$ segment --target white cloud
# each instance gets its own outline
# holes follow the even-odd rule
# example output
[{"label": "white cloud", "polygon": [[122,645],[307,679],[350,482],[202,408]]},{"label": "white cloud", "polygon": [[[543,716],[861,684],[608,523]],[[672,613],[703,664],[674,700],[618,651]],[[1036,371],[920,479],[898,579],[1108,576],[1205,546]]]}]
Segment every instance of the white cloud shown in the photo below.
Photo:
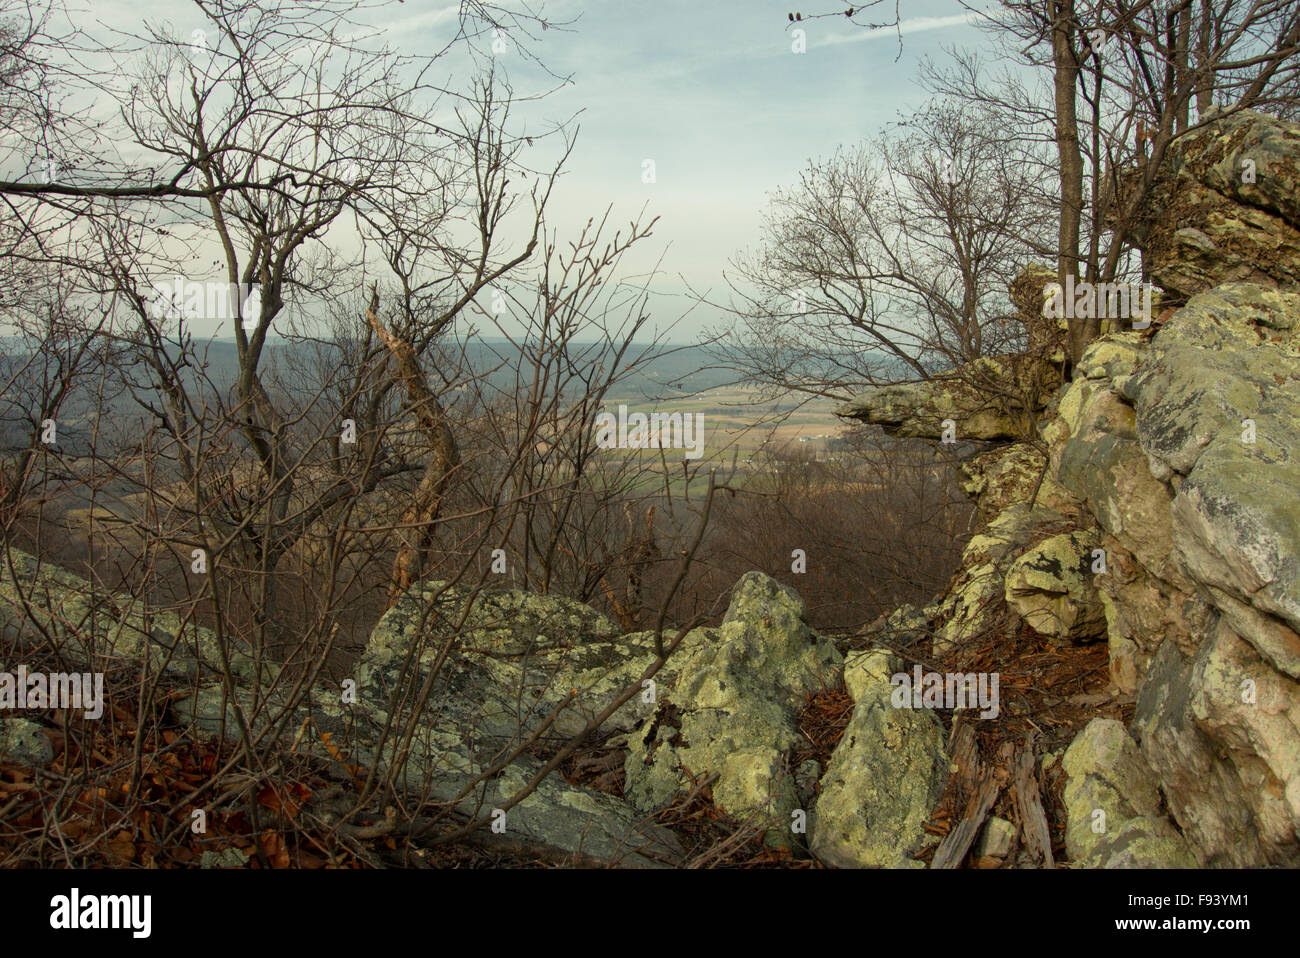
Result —
[{"label": "white cloud", "polygon": [[386,29],[395,36],[408,39],[411,34],[420,30],[438,27],[444,24],[457,22],[460,15],[460,4],[453,4],[437,9],[405,17],[387,24]]},{"label": "white cloud", "polygon": [[886,26],[868,30],[834,35],[810,44],[810,49],[814,48],[886,38],[895,39],[899,34],[908,35],[963,25],[976,21],[980,15],[974,12],[968,12],[963,14],[938,17],[933,16],[908,18],[900,20],[898,26]]}]

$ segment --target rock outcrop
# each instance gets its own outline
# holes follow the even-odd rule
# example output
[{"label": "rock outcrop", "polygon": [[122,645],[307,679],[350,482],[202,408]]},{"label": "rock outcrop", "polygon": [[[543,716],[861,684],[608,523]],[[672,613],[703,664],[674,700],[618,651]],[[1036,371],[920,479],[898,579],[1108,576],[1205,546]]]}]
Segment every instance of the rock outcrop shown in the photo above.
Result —
[{"label": "rock outcrop", "polygon": [[[172,703],[174,718],[200,735],[238,739],[242,719],[252,735],[293,736],[309,725],[331,740],[297,742],[320,757],[383,770],[428,802],[457,809],[465,819],[502,808],[537,779],[533,790],[504,813],[508,836],[560,851],[629,867],[680,863],[683,851],[674,834],[652,823],[653,813],[707,778],[716,807],[765,831],[770,845],[794,845],[792,811],[808,809],[822,771],[817,761],[790,769],[791,748],[802,738],[795,719],[809,697],[842,681],[842,658],[832,644],[809,629],[805,602],[792,589],[756,572],[740,579],[720,627],[690,631],[653,678],[644,678],[658,659],[654,633],[621,634],[609,620],[581,602],[517,590],[469,589],[429,581],[405,594],[378,622],[354,669],[355,694],[320,685],[291,702],[269,663],[259,699],[241,682],[230,696],[218,680],[220,655],[212,633],[124,596],[94,589],[88,581],[11,549],[12,574],[0,575],[0,626],[10,638],[48,628],[65,641],[70,660],[86,668],[131,662],[195,688]],[[521,746],[559,744],[591,726],[595,735],[627,739],[625,797],[570,784]],[[52,744],[39,723],[8,716],[0,724],[0,758],[37,766],[51,761]],[[252,656],[233,649],[236,679],[255,674]],[[384,733],[414,716],[411,739]],[[106,637],[92,647],[80,641],[88,624]],[[597,722],[617,697],[631,688],[627,702]]]},{"label": "rock outcrop", "polygon": [[[1139,694],[1133,729],[1140,753],[1194,861],[1212,866],[1300,865],[1300,618],[1300,515],[1294,490],[1300,487],[1300,351],[1297,347],[1300,295],[1238,283],[1196,295],[1145,341],[1136,333],[1119,333],[1093,344],[1038,429],[1049,450],[1047,476],[1074,498],[1079,509],[1072,514],[1008,504],[973,539],[933,622],[937,647],[951,647],[996,627],[1009,611],[1057,641],[1107,640],[1112,680],[1119,692]],[[1188,860],[1166,831],[1147,824],[1124,824],[1125,850],[1111,838],[1078,847],[1082,862],[1100,865],[1183,865]],[[1036,464],[1032,448],[1002,456]],[[1140,815],[1149,820],[1149,805],[1127,801]]]},{"label": "rock outcrop", "polygon": [[851,691],[857,701],[852,718],[825,771],[811,829],[811,850],[822,862],[839,867],[901,868],[925,866],[911,857],[927,838],[923,828],[942,792],[949,773],[942,726],[930,709],[897,709],[892,702],[891,677],[901,665],[888,653],[874,652],[855,658]]},{"label": "rock outcrop", "polygon": [[1134,730],[1173,815],[1199,861],[1244,866],[1300,863],[1296,829],[1300,822],[1300,696],[1296,602],[1299,598],[1300,516],[1296,510],[1296,414],[1300,397],[1300,359],[1295,336],[1300,297],[1256,286],[1235,284],[1196,295],[1158,331],[1134,372],[1093,380],[1095,392],[1083,402],[1076,428],[1059,442],[1063,484],[1079,493],[1104,533],[1111,569],[1097,580],[1106,604],[1113,679],[1121,688],[1140,692]]},{"label": "rock outcrop", "polygon": [[1122,724],[1113,720],[1095,719],[1080,733],[1065,754],[1062,764],[1069,777],[1064,796],[1067,814],[1066,847],[1072,863],[1086,867],[1195,867],[1198,863],[1184,839],[1162,812],[1160,794],[1154,783],[1153,773]]},{"label": "rock outcrop", "polygon": [[[1300,128],[1243,112],[1180,140],[1144,233],[1155,276],[1175,304],[1151,330],[1110,332],[1090,345],[1064,384],[1056,378],[1064,331],[1031,315],[1051,271],[1028,267],[1010,290],[1028,328],[1029,354],[976,361],[953,379],[870,390],[840,410],[902,436],[942,438],[949,419],[958,439],[998,443],[965,462],[966,483],[980,519],[948,588],[922,609],[906,605],[868,627],[847,657],[809,626],[807,606],[793,589],[755,571],[738,581],[721,624],[688,632],[660,670],[653,633],[622,634],[606,617],[577,601],[522,592],[421,583],[383,615],[354,669],[355,697],[321,684],[291,703],[264,672],[262,709],[242,684],[231,698],[216,679],[225,654],[237,679],[259,676],[252,649],[221,649],[213,635],[178,615],[148,608],[11,549],[0,569],[0,629],[8,640],[39,632],[57,637],[69,662],[92,668],[126,664],[184,682],[173,714],[197,733],[235,735],[243,717],[255,732],[286,738],[310,724],[334,740],[302,747],[382,771],[429,802],[469,819],[536,787],[506,813],[508,832],[556,850],[625,865],[680,864],[682,845],[653,815],[683,796],[708,788],[716,807],[781,849],[807,848],[824,864],[843,867],[920,867],[931,818],[957,768],[975,769],[968,725],[947,734],[934,709],[899,706],[900,652],[950,657],[1022,633],[1046,644],[1047,657],[1085,656],[1094,675],[1104,641],[1112,689],[1103,698],[1131,709],[1132,721],[1086,715],[1063,757],[1043,762],[1043,780],[1063,781],[1067,863],[1077,867],[1300,866],[1300,395]],[[1012,788],[1034,793],[1019,822],[990,817],[937,865],[956,864],[973,844],[981,862],[1033,864],[1053,855],[1028,748]],[[545,751],[585,730],[622,752],[622,795],[575,785],[545,767]],[[798,761],[799,717],[812,696],[846,690],[855,705],[832,755]],[[50,761],[49,740],[38,723],[9,715],[0,720],[0,758],[32,764]],[[980,378],[1016,382],[1021,398],[990,400]],[[410,720],[408,737],[385,734],[398,718]],[[963,805],[976,785],[1000,780],[975,776],[962,787]]]},{"label": "rock outcrop", "polygon": [[[1227,283],[1245,282],[1267,287],[1300,286],[1300,214],[1296,199],[1300,192],[1300,127],[1254,111],[1237,111],[1173,142],[1146,209],[1149,213],[1136,232],[1143,241],[1154,282],[1173,295],[1189,297]],[[1207,110],[1206,120],[1216,115]]]},{"label": "rock outcrop", "polygon": [[[954,441],[1021,439],[1032,434],[1035,419],[1061,382],[1058,369],[1050,362],[1030,356],[983,357],[939,379],[877,387],[862,392],[836,410],[837,415],[882,426],[889,435],[905,438],[943,438],[951,425]],[[1015,383],[1014,389],[1005,388],[1006,383]]]},{"label": "rock outcrop", "polygon": [[718,807],[739,820],[753,820],[763,828],[771,845],[792,845],[791,816],[798,806],[798,788],[789,767],[788,753],[799,738],[796,716],[809,696],[839,683],[843,660],[833,645],[808,627],[806,603],[792,589],[758,573],[749,573],[736,585],[723,624],[716,630],[704,630],[701,640],[692,644],[677,664],[676,679],[660,687],[654,715],[629,736],[626,794],[637,806],[647,810],[662,807],[706,776],[717,776],[711,791]]},{"label": "rock outcrop", "polygon": [[[229,698],[216,680],[220,658],[212,634],[166,612],[144,608],[130,597],[96,590],[85,580],[10,548],[9,559],[17,573],[0,575],[0,623],[11,637],[36,626],[59,630],[66,654],[81,669],[128,661],[199,686],[172,706],[177,719],[200,734],[239,737],[239,708],[253,733],[289,737],[309,724],[333,737],[328,746],[310,739],[300,744],[326,760],[343,756],[356,765],[385,769],[427,801],[453,806],[467,819],[503,806],[543,771],[543,761],[524,753],[487,776],[507,747],[520,741],[562,704],[552,729],[557,736],[585,727],[595,708],[608,704],[618,683],[639,673],[655,656],[644,640],[621,636],[603,616],[578,602],[509,590],[484,590],[476,594],[431,583],[405,596],[380,620],[357,667],[356,699],[345,699],[338,688],[315,686],[301,702],[288,701],[270,673],[259,702],[243,684]],[[552,772],[505,814],[508,835],[557,850],[630,867],[679,863],[683,851],[673,835],[617,796],[573,785]],[[0,729],[0,755],[33,765],[49,760],[49,741],[36,723],[9,718]],[[450,644],[458,650],[429,689],[429,698],[406,748],[384,731],[396,705],[407,711],[428,675],[428,666]],[[254,675],[251,656],[235,651],[232,666],[236,676]],[[395,681],[408,652],[415,663],[404,686]],[[103,638],[93,649],[81,640],[91,623]],[[631,726],[637,717],[631,709],[613,720]]]},{"label": "rock outcrop", "polygon": [[[937,653],[1022,622],[1060,644],[1106,639],[1114,694],[1137,696],[1130,728],[1099,718],[1081,732],[1066,756],[1067,851],[1073,863],[1095,867],[1300,866],[1300,499],[1300,212],[1300,127],[1254,113],[1237,113],[1179,140],[1142,233],[1155,280],[1179,308],[1165,310],[1158,325],[1146,331],[1111,332],[1089,346],[1069,381],[1045,404],[1031,436],[990,449],[966,463],[966,490],[976,501],[982,526],[970,540],[949,589],[926,609]],[[1014,294],[1027,301],[1045,270],[1029,271]],[[848,413],[878,421],[878,407],[861,401]],[[905,424],[909,413],[895,401],[888,419]],[[926,395],[919,409],[954,408]]]}]

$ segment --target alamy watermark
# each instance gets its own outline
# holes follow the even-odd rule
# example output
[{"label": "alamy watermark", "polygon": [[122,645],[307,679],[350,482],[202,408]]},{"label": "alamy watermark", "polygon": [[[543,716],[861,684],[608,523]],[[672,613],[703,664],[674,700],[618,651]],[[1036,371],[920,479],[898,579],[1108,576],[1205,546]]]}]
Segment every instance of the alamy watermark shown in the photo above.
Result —
[{"label": "alamy watermark", "polygon": [[132,931],[134,939],[150,938],[151,933],[151,896],[138,894],[128,895],[105,895],[83,894],[74,886],[68,895],[56,895],[51,900],[50,927],[56,930],[100,929],[123,929]]},{"label": "alamy watermark", "polygon": [[242,318],[242,326],[247,332],[256,329],[261,315],[261,286],[256,284],[187,281],[176,276],[170,284],[153,283],[153,296],[149,303],[151,314],[154,318],[176,319],[182,316],[189,319],[217,320]]},{"label": "alamy watermark", "polygon": [[642,448],[661,449],[676,448],[684,450],[684,457],[688,459],[700,458],[704,449],[703,415],[699,413],[629,413],[627,405],[619,405],[617,414],[603,411],[596,416],[596,445],[603,449],[629,449]]},{"label": "alamy watermark", "polygon": [[82,710],[86,718],[94,720],[103,716],[103,673],[60,673],[28,672],[25,666],[19,666],[14,673],[0,671],[0,709],[59,709]]},{"label": "alamy watermark", "polygon": [[907,709],[935,708],[952,709],[980,708],[979,717],[984,719],[995,718],[999,715],[999,673],[947,673],[925,672],[918,663],[910,675],[904,672],[894,674],[891,678],[892,685],[891,702],[894,708]]},{"label": "alamy watermark", "polygon": [[1106,283],[1076,282],[1075,277],[1067,273],[1064,287],[1058,283],[1047,284],[1044,288],[1043,317],[1057,319],[1132,319],[1135,330],[1148,327],[1151,323],[1153,284]]}]

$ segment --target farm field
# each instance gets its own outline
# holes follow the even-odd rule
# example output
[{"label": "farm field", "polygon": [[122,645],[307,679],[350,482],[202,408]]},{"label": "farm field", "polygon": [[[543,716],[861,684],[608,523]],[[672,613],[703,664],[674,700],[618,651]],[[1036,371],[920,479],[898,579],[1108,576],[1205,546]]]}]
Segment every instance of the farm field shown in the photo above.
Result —
[{"label": "farm field", "polygon": [[[612,398],[604,409],[616,414],[619,404],[626,405],[629,413],[691,414],[701,417],[704,438],[701,458],[688,461],[691,495],[707,488],[708,468],[737,469],[733,481],[743,483],[762,470],[761,461],[764,450],[813,458],[826,458],[829,440],[839,437],[847,427],[834,413],[835,401],[817,398],[806,401],[793,397],[776,402],[760,402],[757,391],[744,386],[722,386],[705,390],[690,396],[653,402],[637,397]],[[624,458],[637,457],[647,462],[665,462],[675,492],[681,492],[686,481],[682,468],[683,457],[678,449],[632,448],[609,451]],[[655,482],[647,475],[646,484]]]}]

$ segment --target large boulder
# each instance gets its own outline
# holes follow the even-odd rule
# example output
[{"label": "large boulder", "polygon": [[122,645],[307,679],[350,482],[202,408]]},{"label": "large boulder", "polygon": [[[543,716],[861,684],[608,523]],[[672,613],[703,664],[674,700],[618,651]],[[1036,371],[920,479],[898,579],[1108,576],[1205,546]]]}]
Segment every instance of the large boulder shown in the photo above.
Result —
[{"label": "large boulder", "polygon": [[[942,418],[955,420],[957,439],[1014,440],[965,461],[966,488],[982,519],[946,592],[924,610],[936,657],[950,655],[976,635],[996,636],[1019,616],[1061,642],[1107,636],[1113,685],[1138,700],[1131,739],[1115,724],[1092,724],[1069,751],[1068,848],[1074,863],[1108,867],[1300,865],[1300,526],[1300,189],[1300,126],[1240,111],[1176,139],[1136,234],[1162,296],[1150,330],[1108,331],[1074,364],[1073,379],[1053,396],[1010,407],[985,401],[995,390],[970,389],[971,373],[999,369],[1010,383],[1017,364],[996,359],[959,370],[957,385],[936,382],[870,391],[841,411],[908,435],[941,437]],[[1059,343],[1059,331],[1030,315],[1053,276],[1050,268],[1031,266],[1012,282],[1012,300],[1030,328],[1027,362],[1041,362]],[[884,653],[858,653],[850,657],[845,680],[865,698]],[[1021,413],[1037,417],[1037,435],[1017,431]]]},{"label": "large boulder", "polygon": [[1150,571],[1114,537],[1106,536],[1103,541],[1107,565],[1106,573],[1097,577],[1098,593],[1106,613],[1111,681],[1119,692],[1126,694],[1135,694],[1152,656],[1163,641],[1169,641],[1189,655],[1194,654],[1217,614],[1213,607],[1194,590],[1184,592]]},{"label": "large boulder", "polygon": [[711,789],[716,806],[737,819],[755,819],[765,830],[770,844],[791,844],[791,814],[797,806],[797,787],[789,770],[788,753],[801,737],[796,718],[809,696],[838,683],[842,660],[834,646],[809,628],[807,606],[794,590],[758,572],[747,573],[736,585],[722,625],[685,651],[674,680],[660,687],[655,713],[629,736],[624,795],[647,812],[663,806],[707,777],[717,776]]},{"label": "large boulder", "polygon": [[1188,658],[1169,640],[1160,647],[1144,678],[1133,723],[1145,758],[1155,775],[1173,816],[1195,850],[1209,865],[1226,867],[1299,866],[1297,841],[1300,813],[1300,685],[1265,665],[1256,651],[1220,619],[1193,658]]},{"label": "large boulder", "polygon": [[1105,611],[1111,678],[1119,692],[1134,694],[1159,641],[1169,637],[1192,655],[1199,643],[1212,611],[1183,571],[1173,550],[1171,505],[1176,491],[1152,474],[1151,463],[1137,438],[1137,415],[1125,393],[1148,357],[1151,346],[1136,332],[1113,333],[1090,344],[1077,366],[1075,378],[1054,403],[1053,416],[1042,424],[1043,439],[1049,444],[1049,476],[1056,476],[1068,493],[1082,503],[1087,520],[1101,529],[1102,569],[1092,580]]},{"label": "large boulder", "polygon": [[838,867],[917,868],[925,866],[912,858],[927,838],[923,827],[943,792],[949,772],[942,725],[931,710],[894,708],[891,678],[899,668],[898,661],[885,651],[873,651],[854,659],[854,684],[858,694],[853,716],[833,754],[822,779],[811,830],[811,851],[821,862]]},{"label": "large boulder", "polygon": [[1011,565],[1005,577],[1005,600],[1037,632],[1050,636],[1057,644],[1082,643],[1093,641],[1106,635],[1105,610],[1095,583],[1096,576],[1103,568],[1104,551],[1099,549],[1099,538],[1090,531],[1076,530],[1043,539],[1018,556]]},{"label": "large boulder", "polygon": [[1124,397],[1106,384],[1077,379],[1060,405],[1064,410],[1078,411],[1067,438],[1053,445],[1051,455],[1056,473],[1064,487],[1086,504],[1087,511],[1104,532],[1122,542],[1147,568],[1168,579],[1189,586],[1168,563],[1172,545],[1170,506],[1174,493],[1153,475],[1136,433],[1136,413]]},{"label": "large boulder", "polygon": [[[566,738],[583,730],[624,688],[638,684],[656,656],[653,632],[621,635],[611,621],[586,605],[563,596],[540,595],[517,589],[486,589],[475,591],[431,582],[406,594],[380,619],[356,668],[358,695],[370,706],[387,712],[392,702],[408,702],[420,689],[433,665],[442,658],[425,713],[464,726],[466,736],[495,749],[528,733],[550,718],[549,736]],[[601,725],[603,731],[630,729],[654,709],[640,690]],[[662,683],[674,676],[683,647],[650,682]],[[686,648],[706,635],[699,629],[682,642]]]},{"label": "large boulder", "polygon": [[1243,282],[1282,288],[1300,288],[1300,220],[1296,199],[1300,176],[1300,126],[1252,111],[1241,111],[1218,119],[1172,142],[1148,203],[1146,216],[1135,226],[1155,282],[1168,291],[1187,298],[1220,285]]},{"label": "large boulder", "polygon": [[1133,740],[1118,721],[1094,718],[1074,740],[1061,762],[1068,777],[1063,796],[1067,814],[1066,851],[1075,866],[1102,868],[1194,868],[1198,863],[1188,844],[1162,813],[1160,796],[1152,773]]},{"label": "large boulder", "polygon": [[[0,561],[0,636],[10,641],[25,635],[45,641],[47,636],[57,642],[61,654],[86,669],[103,670],[117,665],[144,666],[187,679],[210,679],[221,673],[222,651],[214,632],[197,624],[188,612],[147,605],[135,596],[111,591],[78,575],[7,545],[4,561]],[[247,637],[226,636],[226,653],[233,675],[251,679],[255,673],[253,650]],[[273,679],[274,668],[267,665],[263,679]]]}]

